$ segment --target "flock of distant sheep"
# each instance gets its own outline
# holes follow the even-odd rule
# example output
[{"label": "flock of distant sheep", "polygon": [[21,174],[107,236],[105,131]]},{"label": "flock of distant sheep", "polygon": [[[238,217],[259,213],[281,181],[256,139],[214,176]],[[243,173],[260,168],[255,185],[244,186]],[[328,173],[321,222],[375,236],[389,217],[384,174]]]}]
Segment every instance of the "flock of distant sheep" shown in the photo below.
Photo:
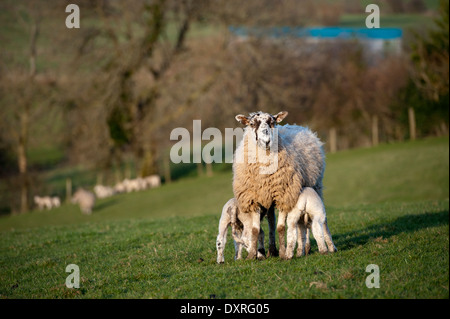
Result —
[{"label": "flock of distant sheep", "polygon": [[[269,224],[269,255],[278,256],[283,259],[292,259],[297,244],[297,258],[310,252],[309,231],[311,229],[321,254],[337,252],[328,227],[325,209],[323,202],[322,183],[325,167],[325,159],[323,144],[315,134],[307,128],[295,125],[277,125],[287,116],[287,112],[281,112],[276,115],[256,111],[249,116],[237,115],[236,120],[245,125],[244,135],[234,154],[233,167],[233,187],[234,197],[224,205],[219,223],[219,233],[216,240],[217,256],[217,263],[223,263],[227,232],[228,227],[231,226],[235,249],[235,259],[241,259],[243,246],[248,252],[248,259],[265,258],[264,234],[260,224],[266,214]],[[277,229],[279,238],[279,252],[275,244],[275,233]],[[275,207],[279,212],[275,231]],[[285,239],[287,221],[287,244]]]},{"label": "flock of distant sheep", "polygon": [[[87,214],[91,214],[97,198],[101,199],[113,196],[113,195],[121,193],[128,193],[136,191],[140,191],[151,188],[159,187],[161,184],[161,178],[157,175],[151,175],[146,177],[139,177],[135,179],[126,179],[118,183],[113,187],[101,185],[95,185],[92,192],[81,188],[76,191],[71,198],[71,202],[74,204],[78,204],[82,213]],[[53,196],[55,197],[46,196],[42,197],[38,196],[34,196],[34,203],[39,210],[47,209],[47,210],[61,206],[61,201],[59,197]]]}]

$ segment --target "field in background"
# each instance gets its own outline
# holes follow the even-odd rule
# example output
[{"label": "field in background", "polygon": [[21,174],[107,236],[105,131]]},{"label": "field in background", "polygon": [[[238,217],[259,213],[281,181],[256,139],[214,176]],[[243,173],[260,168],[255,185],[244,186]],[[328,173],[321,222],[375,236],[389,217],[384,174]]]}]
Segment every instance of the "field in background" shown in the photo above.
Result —
[{"label": "field in background", "polygon": [[[325,196],[329,225],[339,252],[333,255],[323,256],[318,254],[314,241],[312,255],[283,262],[278,258],[270,258],[264,261],[233,261],[233,246],[229,234],[224,265],[216,265],[215,239],[222,205],[232,196],[231,171],[216,173],[214,177],[190,178],[139,193],[125,194],[99,201],[92,216],[83,216],[75,206],[66,205],[54,210],[0,218],[1,241],[0,246],[0,296],[4,298],[208,298],[212,294],[221,298],[448,298],[449,278],[449,200],[449,138],[445,137],[348,151],[328,155],[325,183]],[[80,266],[81,286],[78,290],[65,287],[65,267],[72,262]],[[368,289],[365,285],[367,264],[379,264],[381,274],[380,289]]]}]

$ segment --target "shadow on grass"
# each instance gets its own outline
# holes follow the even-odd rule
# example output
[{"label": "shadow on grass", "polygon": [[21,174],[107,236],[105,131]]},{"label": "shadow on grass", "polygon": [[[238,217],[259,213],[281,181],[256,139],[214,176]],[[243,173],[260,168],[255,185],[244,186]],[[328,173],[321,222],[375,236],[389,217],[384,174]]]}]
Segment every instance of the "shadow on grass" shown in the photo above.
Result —
[{"label": "shadow on grass", "polygon": [[111,206],[112,206],[119,202],[118,201],[117,199],[110,199],[101,202],[95,205],[93,209],[94,213],[97,212],[99,212]]},{"label": "shadow on grass", "polygon": [[430,227],[440,226],[449,224],[449,210],[444,210],[436,213],[430,213],[407,215],[400,217],[390,223],[382,223],[373,225],[357,231],[333,235],[333,240],[338,250],[347,250],[357,246],[363,245],[376,238],[382,237],[384,239],[403,233],[413,232]]}]

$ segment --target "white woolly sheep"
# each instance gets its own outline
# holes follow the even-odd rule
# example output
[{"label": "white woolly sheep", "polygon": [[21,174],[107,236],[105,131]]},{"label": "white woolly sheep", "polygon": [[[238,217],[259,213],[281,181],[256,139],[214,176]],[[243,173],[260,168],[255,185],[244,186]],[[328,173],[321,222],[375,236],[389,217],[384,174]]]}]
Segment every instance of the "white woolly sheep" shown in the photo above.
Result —
[{"label": "white woolly sheep", "polygon": [[161,184],[161,180],[160,176],[156,175],[151,175],[143,178],[146,184],[146,187],[151,188],[159,187]]},{"label": "white woolly sheep", "polygon": [[[247,230],[251,230],[252,221],[249,214],[244,214],[239,211],[236,199],[232,197],[223,207],[221,217],[219,223],[219,232],[216,240],[217,256],[217,263],[224,263],[224,251],[227,239],[227,231],[229,226],[231,225],[235,249],[235,260],[241,259],[242,255],[242,248],[245,247],[248,251],[250,236]],[[270,232],[269,243],[270,247],[275,247],[275,226],[275,218],[273,209],[267,210]],[[258,248],[257,257],[261,259],[265,257],[264,240],[264,232],[261,227],[258,239]],[[278,254],[269,248],[269,253],[273,256]],[[264,211],[260,218],[262,220],[266,212]]]},{"label": "white woolly sheep", "polygon": [[307,236],[307,224],[311,225],[313,235],[317,243],[319,252],[323,254],[328,252],[332,253],[337,251],[330,234],[324,230],[327,222],[325,208],[322,200],[314,189],[305,186],[302,191],[296,204],[292,211],[287,214],[287,244],[285,256],[286,259],[292,259],[296,242],[298,242],[297,253],[297,257],[305,255],[305,244]]},{"label": "white woolly sheep", "polygon": [[95,196],[92,192],[85,190],[81,188],[81,189],[77,190],[73,196],[72,197],[72,203],[76,204],[77,203],[78,203],[81,211],[85,214],[91,214],[93,208],[95,204]]},{"label": "white woolly sheep", "polygon": [[124,182],[118,182],[114,187],[114,191],[116,194],[125,192],[126,190],[126,188],[124,184],[122,183]]},{"label": "white woolly sheep", "polygon": [[114,195],[115,194],[115,190],[112,187],[100,185],[96,185],[95,187],[94,185],[94,192],[97,198],[101,198],[99,199],[110,197]]},{"label": "white woolly sheep", "polygon": [[34,196],[34,202],[38,207],[39,210],[46,209],[51,209],[53,205],[52,204],[52,199],[48,196],[42,197],[38,196]]},{"label": "white woolly sheep", "polygon": [[56,196],[51,198],[52,203],[52,207],[60,207],[61,203],[60,198]]},{"label": "white woolly sheep", "polygon": [[[276,126],[280,122],[287,116],[287,112],[281,112],[276,115],[261,112],[251,113],[249,117],[242,115],[237,115],[236,120],[245,125],[244,136],[235,153],[233,165],[233,190],[240,210],[251,215],[252,221],[251,238],[248,259],[255,258],[256,254],[257,237],[259,233],[260,225],[259,215],[262,208],[267,208],[274,204],[280,210],[277,227],[280,245],[279,256],[285,259],[285,229],[286,215],[292,211],[297,202],[303,187],[312,187],[322,199],[322,182],[325,165],[325,158],[322,146],[323,144],[315,134],[307,128],[295,125]],[[329,230],[324,227],[329,234]]]}]

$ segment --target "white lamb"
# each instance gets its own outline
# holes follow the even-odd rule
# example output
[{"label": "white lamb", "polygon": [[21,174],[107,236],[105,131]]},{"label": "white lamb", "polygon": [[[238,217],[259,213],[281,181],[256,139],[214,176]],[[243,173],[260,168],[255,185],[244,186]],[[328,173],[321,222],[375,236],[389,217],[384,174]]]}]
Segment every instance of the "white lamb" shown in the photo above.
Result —
[{"label": "white lamb", "polygon": [[79,189],[75,193],[72,198],[72,203],[78,203],[82,212],[82,213],[90,215],[95,204],[95,197],[94,193],[91,192],[83,189]]},{"label": "white lamb", "polygon": [[296,204],[292,210],[287,216],[287,244],[285,256],[286,259],[292,259],[296,242],[298,242],[297,253],[297,257],[305,255],[305,247],[307,232],[307,225],[311,223],[312,233],[317,243],[319,252],[322,254],[329,252],[336,252],[337,250],[332,240],[330,232],[324,231],[326,224],[326,214],[324,205],[322,200],[315,190],[310,187],[304,187],[300,195]]},{"label": "white lamb", "polygon": [[[248,251],[252,221],[250,214],[241,213],[238,208],[236,199],[232,197],[223,207],[221,217],[219,223],[219,231],[216,242],[217,254],[217,263],[224,263],[224,251],[226,243],[228,227],[231,225],[232,229],[232,236],[234,241],[235,251],[235,260],[238,260],[242,258],[242,248],[245,247]],[[261,227],[258,238],[258,249],[257,256],[260,260],[265,257],[264,241],[265,235]],[[275,224],[274,210],[272,209],[267,211],[269,224]],[[271,232],[269,239],[271,248],[275,246],[275,234]],[[265,210],[261,215],[261,221],[266,213]],[[275,255],[278,253],[269,250],[271,255]]]},{"label": "white lamb", "polygon": [[34,202],[38,207],[39,210],[46,209],[51,209],[53,205],[52,204],[52,199],[48,196],[42,197],[38,196],[34,196]]}]

